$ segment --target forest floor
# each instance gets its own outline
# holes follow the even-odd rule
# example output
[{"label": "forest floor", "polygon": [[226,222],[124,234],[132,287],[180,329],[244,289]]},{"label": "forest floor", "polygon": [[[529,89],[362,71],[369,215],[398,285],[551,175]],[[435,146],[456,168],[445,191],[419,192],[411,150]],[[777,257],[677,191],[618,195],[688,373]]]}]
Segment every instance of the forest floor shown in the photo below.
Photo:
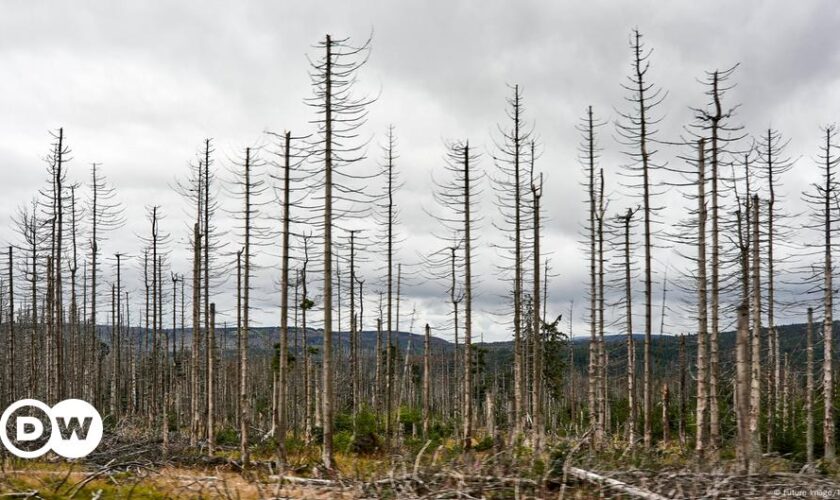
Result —
[{"label": "forest floor", "polygon": [[466,458],[456,446],[422,444],[418,447],[406,446],[403,453],[361,455],[338,453],[335,459],[338,473],[330,475],[319,469],[317,448],[297,449],[290,457],[288,470],[279,475],[272,464],[270,446],[254,446],[252,466],[242,471],[235,446],[222,446],[212,459],[183,442],[173,442],[165,456],[158,440],[110,440],[83,461],[65,461],[49,455],[33,461],[4,456],[0,465],[0,498],[86,499],[132,498],[137,499],[199,498],[251,499],[266,498],[346,499],[367,498],[405,499],[462,498],[559,498],[570,499],[609,498],[644,498],[656,500],[676,498],[759,499],[786,498],[840,498],[840,474],[835,470],[802,469],[799,465],[778,456],[764,456],[759,474],[734,476],[726,459],[714,467],[694,462],[676,446],[660,448],[654,452],[629,451],[619,445],[593,455],[577,442],[558,442],[548,456],[538,459],[523,447],[503,447],[474,452]]}]

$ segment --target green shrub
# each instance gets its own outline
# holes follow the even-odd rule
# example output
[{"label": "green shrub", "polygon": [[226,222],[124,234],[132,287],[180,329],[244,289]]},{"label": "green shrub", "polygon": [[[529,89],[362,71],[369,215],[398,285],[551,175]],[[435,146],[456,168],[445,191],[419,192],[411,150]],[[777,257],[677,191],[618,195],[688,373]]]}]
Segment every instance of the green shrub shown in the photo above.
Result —
[{"label": "green shrub", "polygon": [[494,445],[494,440],[492,436],[486,436],[480,440],[476,445],[475,450],[479,452],[493,449]]},{"label": "green shrub", "polygon": [[219,430],[216,434],[216,443],[220,445],[226,446],[230,446],[237,445],[240,441],[238,432],[232,428],[228,427]]}]

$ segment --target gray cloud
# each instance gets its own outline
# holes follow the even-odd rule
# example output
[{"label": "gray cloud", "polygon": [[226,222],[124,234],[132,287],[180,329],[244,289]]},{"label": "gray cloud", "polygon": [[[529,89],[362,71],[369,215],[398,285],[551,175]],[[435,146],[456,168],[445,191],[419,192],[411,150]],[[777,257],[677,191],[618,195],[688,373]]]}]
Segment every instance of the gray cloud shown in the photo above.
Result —
[{"label": "gray cloud", "polygon": [[[802,158],[783,186],[791,212],[802,211],[798,193],[817,176],[813,163],[820,124],[834,120],[840,101],[840,40],[834,34],[840,7],[828,0],[793,6],[788,2],[539,2],[417,2],[406,4],[382,1],[364,3],[304,2],[86,2],[6,5],[0,24],[0,165],[4,181],[0,191],[0,239],[14,240],[9,216],[43,184],[49,130],[64,126],[74,153],[70,177],[85,181],[90,162],[100,162],[127,209],[129,224],[110,239],[104,252],[132,251],[140,246],[135,235],[147,233],[144,206],[159,203],[168,216],[165,229],[173,235],[173,267],[187,273],[189,254],[176,244],[187,236],[184,203],[168,186],[183,175],[205,137],[215,137],[220,164],[229,164],[246,145],[266,143],[263,130],[308,130],[309,111],[301,100],[310,95],[305,55],[323,34],[350,35],[359,41],[374,32],[374,50],[361,78],[360,91],[380,94],[365,131],[375,137],[365,169],[381,158],[376,145],[389,124],[395,124],[400,142],[400,166],[405,185],[399,200],[405,241],[400,256],[407,262],[436,245],[429,235],[436,223],[422,209],[432,207],[430,174],[441,169],[444,138],[468,138],[485,152],[481,165],[492,170],[489,154],[496,125],[505,119],[506,84],[522,84],[529,116],[546,150],[538,165],[547,173],[545,249],[552,254],[551,309],[559,314],[575,299],[578,321],[584,319],[586,265],[578,234],[585,211],[575,148],[579,139],[574,127],[589,103],[609,122],[624,105],[621,84],[629,68],[628,31],[637,25],[654,51],[652,78],[669,92],[660,138],[676,140],[691,116],[688,106],[703,104],[702,87],[695,81],[706,70],[741,63],[731,101],[743,103],[738,119],[754,134],[773,124],[791,139],[790,155]],[[496,310],[506,287],[492,273],[498,257],[488,244],[500,237],[492,227],[493,201],[486,199],[484,229],[477,267],[481,277],[479,329],[495,340],[510,335],[489,311]],[[405,288],[405,313],[416,302],[419,322],[443,323],[447,311],[441,289],[417,276]],[[255,277],[260,323],[276,322],[276,260],[267,253],[259,262],[266,267]],[[631,204],[612,173],[624,162],[611,123],[602,129],[603,162],[617,210]],[[667,225],[682,216],[680,195],[672,190],[663,219]],[[659,277],[665,265],[686,267],[669,249],[656,254]],[[381,267],[374,258],[361,268],[372,284]],[[681,150],[663,146],[659,158],[674,163]],[[222,310],[230,311],[230,293],[221,293]]]}]

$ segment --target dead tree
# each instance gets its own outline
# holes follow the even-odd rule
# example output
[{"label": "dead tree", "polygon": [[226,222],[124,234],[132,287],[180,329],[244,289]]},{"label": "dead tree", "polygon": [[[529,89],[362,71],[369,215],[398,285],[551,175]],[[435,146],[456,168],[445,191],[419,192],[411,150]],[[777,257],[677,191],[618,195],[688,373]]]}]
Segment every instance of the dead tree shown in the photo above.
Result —
[{"label": "dead tree", "polygon": [[473,292],[472,288],[473,280],[472,268],[473,258],[473,246],[476,242],[478,225],[481,219],[476,209],[481,188],[480,183],[482,175],[476,164],[478,157],[471,149],[469,142],[455,142],[447,145],[444,167],[449,178],[443,181],[434,180],[435,188],[433,195],[440,210],[436,216],[446,234],[436,236],[448,241],[452,234],[461,233],[463,238],[464,336],[463,340],[462,393],[463,406],[462,417],[462,439],[466,452],[472,449],[474,403],[473,384],[472,322]]},{"label": "dead tree", "polygon": [[215,399],[213,395],[214,387],[214,357],[213,353],[215,344],[215,324],[216,312],[215,303],[209,303],[210,323],[207,332],[207,349],[209,353],[207,360],[207,427],[208,449],[208,455],[213,456],[216,444],[215,421],[215,412],[214,403]]},{"label": "dead tree", "polygon": [[526,148],[531,139],[532,132],[525,123],[523,115],[524,107],[521,90],[517,84],[512,87],[512,96],[507,99],[507,117],[510,121],[509,127],[498,126],[501,137],[496,146],[497,152],[493,157],[498,173],[492,184],[497,195],[496,204],[502,217],[496,226],[510,235],[507,239],[511,242],[500,246],[504,260],[499,269],[505,275],[512,272],[512,295],[514,346],[513,414],[512,439],[516,439],[524,431],[527,401],[526,388],[525,350],[523,346],[523,257],[525,250],[525,244],[523,236],[523,213],[524,205],[523,198],[526,188]]},{"label": "dead tree", "polygon": [[679,366],[679,411],[678,430],[680,446],[684,448],[687,442],[686,430],[687,416],[687,368],[686,345],[685,335],[681,334],[679,344],[679,352],[678,356]]},{"label": "dead tree", "polygon": [[423,435],[425,438],[429,436],[430,415],[431,383],[431,328],[427,323],[425,327],[423,366],[422,416]]},{"label": "dead tree", "polygon": [[721,293],[725,286],[721,279],[721,234],[724,229],[724,222],[721,213],[725,193],[721,191],[723,159],[727,153],[732,153],[730,147],[745,137],[740,126],[729,124],[736,107],[725,109],[723,105],[723,99],[732,86],[728,82],[738,65],[725,70],[717,70],[706,73],[703,83],[708,101],[705,108],[694,108],[695,122],[692,126],[697,139],[707,138],[706,151],[709,157],[710,169],[708,180],[711,185],[710,199],[711,251],[709,263],[711,268],[709,313],[710,313],[708,377],[709,409],[709,448],[712,458],[716,460],[719,454],[720,444],[719,338],[722,306],[721,301]]},{"label": "dead tree", "polygon": [[200,340],[199,333],[200,329],[201,293],[201,269],[202,265],[201,258],[202,237],[200,231],[200,222],[196,221],[193,227],[193,263],[192,330],[191,335],[192,339],[191,356],[191,378],[190,403],[191,413],[190,436],[190,445],[194,447],[197,442],[200,419],[199,394],[199,360]]},{"label": "dead tree", "polygon": [[779,418],[781,399],[780,388],[781,384],[780,351],[779,339],[775,319],[776,296],[775,291],[777,258],[774,246],[776,239],[784,240],[791,236],[790,230],[784,223],[788,216],[776,206],[780,197],[776,190],[781,176],[792,169],[794,162],[784,153],[789,141],[784,140],[780,132],[769,127],[757,144],[758,161],[762,164],[758,174],[766,180],[767,192],[766,239],[767,299],[766,303],[768,336],[769,346],[768,351],[769,381],[767,422],[767,450],[772,449],[776,423]]},{"label": "dead tree", "polygon": [[[739,305],[737,311],[736,370],[736,393],[735,398],[737,418],[737,431],[736,456],[739,473],[746,473],[750,466],[750,445],[751,441],[749,427],[750,399],[750,380],[749,327],[748,310],[746,300]],[[747,259],[744,255],[742,262]]]},{"label": "dead tree", "polygon": [[[708,363],[707,352],[707,347],[709,343],[708,334],[707,275],[706,238],[707,206],[705,189],[706,185],[705,146],[705,139],[698,139],[698,156],[697,165],[698,171],[697,186],[698,190],[697,229],[698,236],[697,247],[697,315],[698,321],[697,344],[697,383],[696,432],[695,449],[699,456],[703,458],[706,448],[706,415],[710,400],[710,391],[706,384]],[[710,402],[716,406],[716,398]]]},{"label": "dead tree", "polygon": [[760,247],[759,200],[758,196],[754,195],[751,202],[752,216],[752,242],[751,246],[752,256],[752,307],[753,321],[751,365],[750,422],[749,426],[752,451],[751,469],[756,466],[761,453],[761,437],[759,427],[759,422],[761,414],[761,322]]},{"label": "dead tree", "polygon": [[840,159],[835,142],[838,130],[834,124],[822,128],[822,141],[818,158],[821,174],[820,182],[813,185],[813,191],[806,193],[803,198],[812,208],[812,222],[809,227],[819,232],[821,242],[810,246],[822,253],[822,271],[814,276],[822,281],[817,286],[823,297],[824,318],[823,325],[823,398],[824,402],[823,423],[824,458],[829,461],[834,460],[836,452],[835,447],[833,355],[833,277],[832,240],[837,229],[835,223],[838,217],[837,197],[838,187],[835,175],[835,169]]},{"label": "dead tree", "polygon": [[628,208],[625,214],[618,217],[622,227],[623,269],[626,345],[627,353],[627,366],[626,370],[627,384],[628,408],[627,434],[628,446],[633,447],[636,441],[636,430],[637,426],[636,419],[637,410],[636,391],[636,354],[635,341],[633,336],[632,281],[632,268],[631,231],[634,215],[638,212],[638,208],[634,209]]},{"label": "dead tree", "polygon": [[353,92],[359,71],[366,61],[369,53],[370,39],[358,47],[350,44],[348,39],[334,39],[328,34],[316,47],[323,52],[323,56],[310,63],[313,94],[306,102],[318,113],[314,121],[319,127],[312,146],[313,164],[317,165],[318,186],[323,190],[323,271],[324,323],[322,365],[323,390],[322,407],[324,445],[322,452],[323,465],[330,471],[333,467],[333,453],[334,373],[332,340],[333,330],[333,229],[336,219],[346,214],[338,206],[347,203],[358,191],[347,185],[354,175],[346,169],[365,157],[361,146],[354,143],[359,129],[365,122],[367,105],[371,103],[372,99],[356,97]]},{"label": "dead tree", "polygon": [[661,119],[653,115],[666,96],[649,81],[650,57],[651,51],[644,48],[641,32],[633,30],[630,44],[633,55],[632,72],[623,86],[629,94],[626,99],[632,107],[630,111],[622,113],[617,129],[621,140],[627,148],[626,153],[631,162],[627,167],[629,177],[636,179],[635,185],[629,186],[641,190],[644,236],[645,331],[644,352],[644,394],[643,398],[644,440],[645,447],[650,448],[653,440],[652,431],[652,402],[653,398],[651,353],[653,273],[652,266],[652,230],[653,218],[658,208],[651,202],[656,193],[652,191],[651,172],[661,166],[656,164],[653,159],[655,140],[654,134],[656,125]]},{"label": "dead tree", "polygon": [[379,175],[384,178],[383,190],[380,196],[379,209],[376,213],[376,219],[382,231],[380,235],[384,248],[386,265],[385,270],[386,312],[385,381],[384,397],[385,407],[385,431],[386,439],[390,445],[391,436],[393,431],[394,395],[394,384],[395,360],[393,360],[395,324],[399,322],[398,315],[398,305],[396,319],[394,313],[394,258],[402,239],[398,233],[399,215],[395,200],[398,190],[402,184],[399,179],[396,164],[398,157],[396,150],[396,139],[393,126],[388,129],[386,143],[383,149],[384,161]]},{"label": "dead tree", "polygon": [[359,354],[360,348],[360,332],[362,327],[361,311],[357,316],[356,307],[356,293],[355,288],[358,283],[359,287],[359,305],[362,311],[364,306],[363,285],[364,281],[359,279],[356,274],[356,234],[360,231],[356,230],[350,230],[350,267],[349,271],[350,277],[350,340],[351,344],[350,349],[350,365],[352,393],[352,413],[354,421],[354,432],[356,419],[360,408],[360,358]]},{"label": "dead tree", "polygon": [[595,443],[599,446],[603,443],[608,424],[607,409],[606,352],[604,336],[605,330],[605,295],[604,272],[605,255],[604,248],[604,232],[606,209],[604,186],[604,170],[600,168],[598,182],[598,204],[596,214],[597,274],[596,304],[597,312],[597,331],[598,335],[595,350],[594,382],[589,381],[595,385],[596,411],[597,419],[594,426],[595,430],[594,437]]},{"label": "dead tree", "polygon": [[17,389],[15,379],[15,372],[19,366],[16,361],[16,353],[15,349],[16,343],[14,296],[14,265],[13,248],[10,244],[8,248],[8,295],[9,307],[7,323],[8,333],[8,344],[9,348],[7,360],[9,371],[6,375],[8,383],[8,388],[6,392],[8,402],[17,401],[16,397]]},{"label": "dead tree", "polygon": [[814,460],[814,400],[814,356],[813,333],[813,310],[810,306],[807,311],[806,340],[806,392],[805,396],[806,440],[806,462],[811,465]]},{"label": "dead tree", "polygon": [[831,251],[832,239],[832,224],[834,217],[832,213],[831,201],[836,200],[833,169],[838,161],[833,155],[835,129],[832,127],[825,130],[825,145],[823,151],[823,158],[825,162],[824,179],[825,184],[822,189],[824,200],[824,231],[825,247],[824,270],[824,314],[823,337],[823,389],[824,411],[823,431],[824,445],[824,458],[829,461],[835,460],[834,390],[833,369],[833,289],[832,278],[833,268]]},{"label": "dead tree", "polygon": [[[201,248],[203,260],[200,270],[202,274],[203,302],[201,309],[204,315],[204,331],[206,338],[205,356],[206,382],[207,432],[208,442],[215,441],[215,415],[211,414],[215,407],[214,397],[213,362],[215,339],[211,337],[211,332],[214,328],[210,306],[212,252],[225,245],[219,245],[216,240],[220,237],[213,222],[217,207],[216,197],[213,192],[215,176],[211,168],[214,162],[212,156],[214,152],[212,139],[208,138],[204,140],[204,147],[201,153],[201,159],[198,163],[198,190],[195,195],[200,215],[202,244]],[[208,447],[208,453],[213,454],[212,447]]]},{"label": "dead tree", "polygon": [[[42,229],[46,223],[38,217],[38,201],[34,198],[30,203],[21,205],[13,218],[20,241],[19,248],[26,253],[22,267],[24,274],[24,279],[27,283],[29,288],[28,323],[26,327],[26,337],[23,338],[21,348],[25,343],[29,347],[25,362],[21,362],[19,366],[26,368],[19,373],[26,373],[26,396],[30,398],[36,397],[38,381],[35,354],[37,350],[36,346],[39,336],[39,309],[38,305],[39,287],[39,255],[48,235]],[[94,397],[93,387],[95,383],[93,375],[88,371],[85,378],[87,392],[83,394],[92,401],[98,402]],[[94,348],[91,342],[89,348],[83,351],[83,359],[88,362]]]},{"label": "dead tree", "polygon": [[286,462],[287,406],[287,391],[288,383],[287,379],[288,363],[289,293],[290,234],[291,182],[291,162],[292,158],[291,145],[291,133],[287,130],[284,135],[282,178],[283,187],[282,202],[283,209],[282,220],[281,293],[280,332],[280,341],[277,398],[277,422],[275,438],[277,443],[277,466],[282,469]]},{"label": "dead tree", "polygon": [[541,172],[537,181],[535,177],[534,167],[535,159],[535,146],[532,140],[530,156],[530,186],[532,202],[533,256],[533,300],[531,316],[533,341],[532,364],[532,387],[533,425],[534,431],[533,446],[536,453],[540,453],[543,445],[544,435],[543,408],[543,348],[542,344],[543,328],[540,316],[541,280],[540,272],[541,268],[540,239],[540,219],[541,215],[540,202],[543,192],[543,177]]},{"label": "dead tree", "polygon": [[596,216],[599,196],[596,181],[596,165],[599,155],[599,149],[597,145],[596,129],[603,124],[595,120],[592,106],[588,106],[586,115],[577,127],[582,136],[582,140],[578,148],[579,160],[583,166],[586,179],[588,217],[586,231],[586,238],[588,243],[589,269],[589,321],[590,331],[588,377],[588,404],[590,425],[594,426],[599,419],[598,407],[596,403],[596,389],[595,378],[597,363],[598,302],[597,255],[597,233]]},{"label": "dead tree", "polygon": [[69,159],[70,150],[65,143],[63,128],[60,128],[57,134],[53,134],[55,142],[51,162],[52,185],[53,233],[52,249],[53,271],[53,294],[52,301],[54,317],[53,321],[54,349],[52,380],[49,386],[51,390],[51,399],[58,401],[64,399],[66,379],[64,368],[65,364],[63,288],[63,277],[62,273],[63,265],[64,205],[66,174],[66,163]]},{"label": "dead tree", "polygon": [[[267,189],[266,185],[260,174],[264,164],[257,156],[256,150],[246,147],[242,158],[236,162],[236,179],[233,184],[234,193],[240,200],[243,208],[234,214],[240,224],[239,229],[242,239],[241,262],[241,312],[239,362],[239,412],[240,434],[240,454],[243,467],[247,467],[250,461],[249,432],[252,418],[249,391],[248,367],[250,322],[250,314],[251,304],[250,300],[251,284],[250,280],[253,274],[252,255],[252,246],[259,243],[265,236],[265,228],[260,225],[260,207],[265,203],[261,200]],[[208,343],[207,350],[212,349]]]}]

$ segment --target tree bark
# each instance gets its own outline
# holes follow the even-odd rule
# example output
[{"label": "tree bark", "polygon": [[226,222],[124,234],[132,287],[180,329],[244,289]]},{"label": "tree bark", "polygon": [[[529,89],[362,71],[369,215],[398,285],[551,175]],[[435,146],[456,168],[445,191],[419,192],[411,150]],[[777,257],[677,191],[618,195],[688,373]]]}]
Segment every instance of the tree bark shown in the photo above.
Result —
[{"label": "tree bark", "polygon": [[290,192],[291,154],[290,150],[291,134],[287,131],[284,137],[283,196],[282,235],[281,301],[280,322],[280,341],[278,375],[276,441],[277,445],[277,467],[282,470],[285,466],[287,458],[286,444],[287,424],[287,405],[288,339],[289,281],[290,243],[289,235],[290,225]]},{"label": "tree bark", "polygon": [[814,358],[813,331],[813,310],[810,306],[807,311],[806,346],[806,392],[805,396],[806,428],[806,462],[811,465],[814,460],[814,445],[815,441],[814,432]]},{"label": "tree bark", "polygon": [[761,454],[761,437],[759,429],[759,422],[761,414],[761,301],[760,274],[759,208],[759,199],[756,194],[752,199],[752,295],[753,330],[752,337],[750,410],[749,426],[751,441],[751,458],[750,462],[751,472],[755,471]]}]

